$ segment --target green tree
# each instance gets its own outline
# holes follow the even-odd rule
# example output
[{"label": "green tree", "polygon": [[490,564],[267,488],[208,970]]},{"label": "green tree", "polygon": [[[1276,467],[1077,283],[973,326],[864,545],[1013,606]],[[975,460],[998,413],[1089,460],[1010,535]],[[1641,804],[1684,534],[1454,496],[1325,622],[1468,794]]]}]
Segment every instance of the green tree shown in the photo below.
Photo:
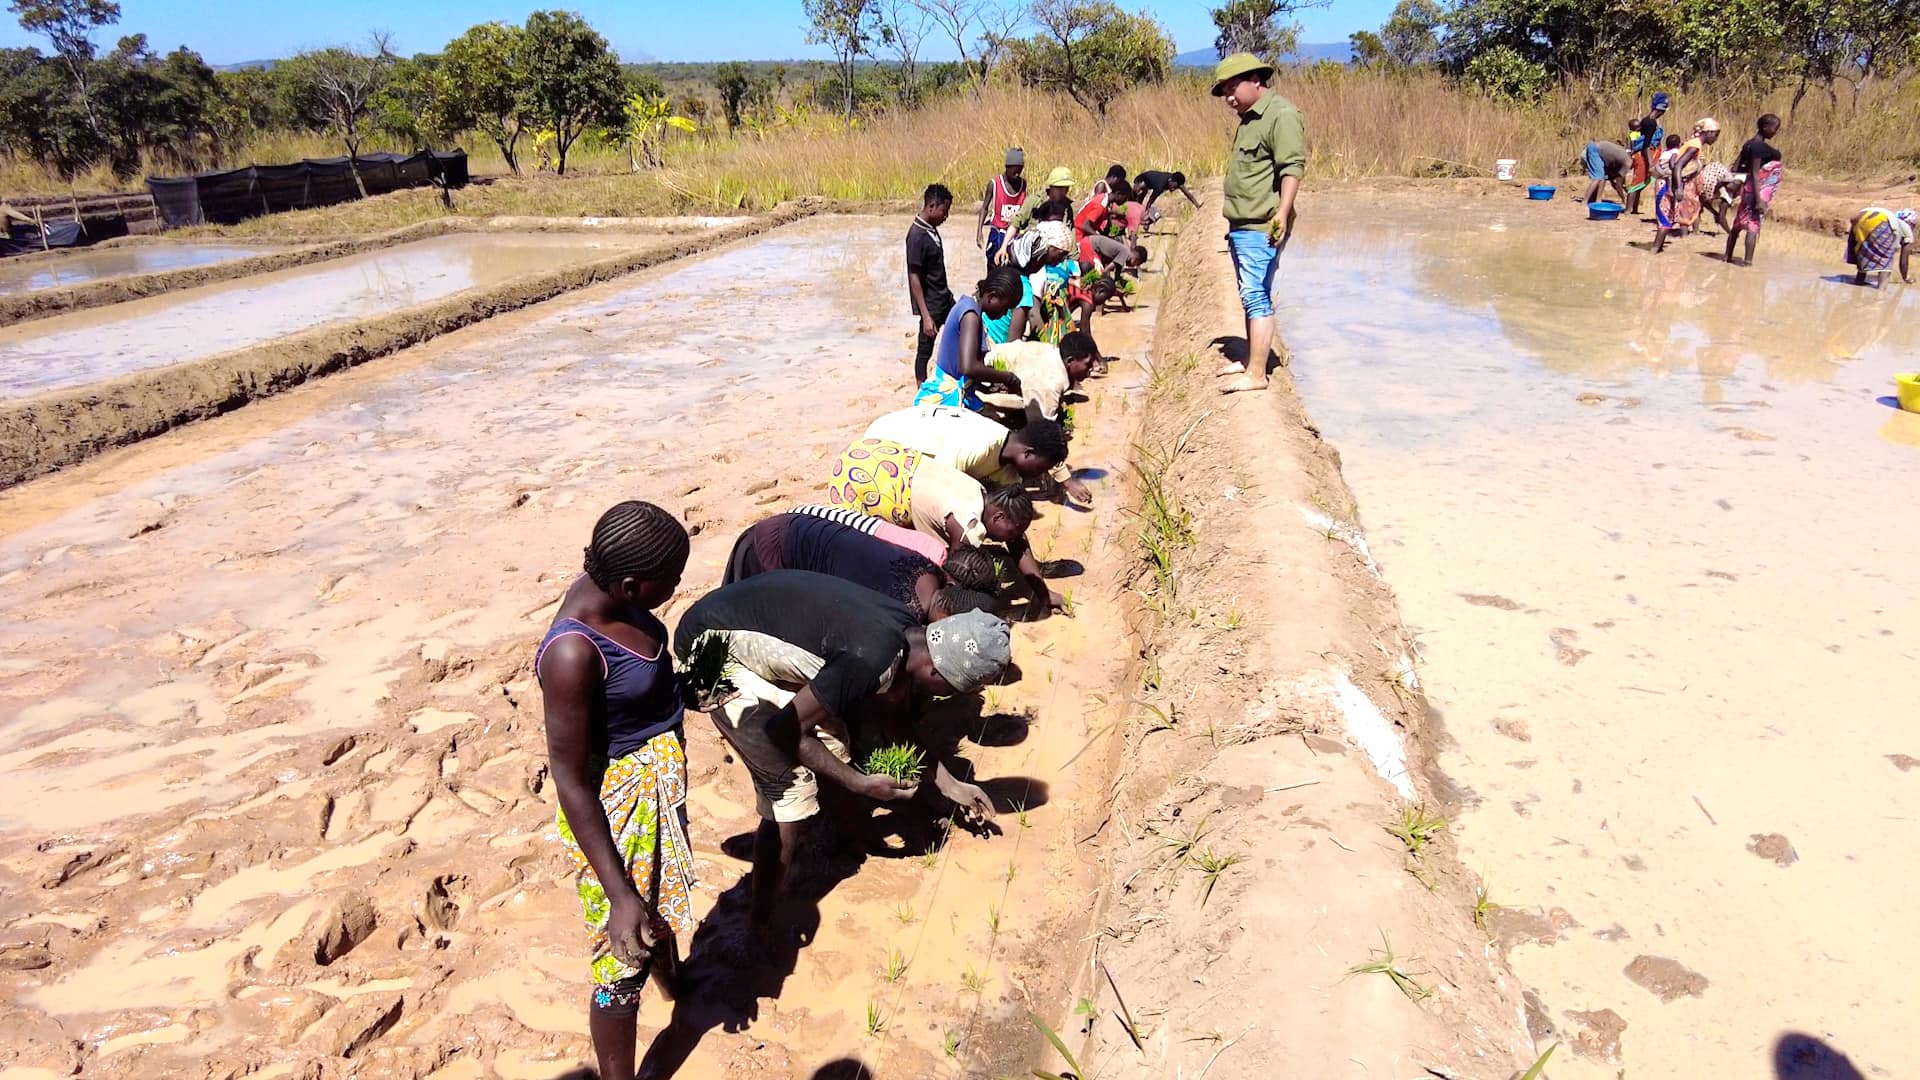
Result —
[{"label": "green tree", "polygon": [[1540,100],[1552,78],[1545,66],[1529,59],[1510,46],[1502,44],[1478,53],[1467,65],[1464,74],[1465,81],[1498,99],[1530,105]]},{"label": "green tree", "polygon": [[1400,0],[1379,32],[1379,40],[1392,63],[1408,66],[1426,65],[1438,59],[1440,52],[1440,31],[1447,14],[1436,0]]},{"label": "green tree", "polygon": [[46,36],[70,75],[82,110],[96,139],[104,138],[93,100],[91,70],[96,54],[92,36],[95,30],[118,22],[121,14],[120,4],[104,0],[13,0],[9,7],[25,32]]},{"label": "green tree", "polygon": [[875,29],[871,0],[803,0],[803,7],[809,22],[808,43],[825,45],[833,55],[843,92],[844,120],[851,125],[855,101],[854,70],[858,57],[868,54]]},{"label": "green tree", "polygon": [[1035,0],[1031,12],[1032,20],[1043,31],[1029,39],[1001,42],[1013,75],[1026,84],[1062,90],[1091,113],[1104,116],[1111,102],[1133,86],[1163,81],[1171,69],[1174,48],[1170,37],[1150,16],[1128,14],[1106,0]]},{"label": "green tree", "polygon": [[580,136],[593,127],[623,123],[623,79],[619,63],[605,39],[580,16],[562,11],[535,11],[527,17],[522,51],[529,119],[553,132],[557,172],[564,175],[569,151]]},{"label": "green tree", "polygon": [[357,189],[365,197],[365,184],[351,160],[359,156],[360,149],[371,128],[374,106],[388,82],[397,58],[391,50],[391,36],[377,31],[370,36],[370,48],[364,50],[338,46],[300,52],[286,62],[290,83],[311,119],[336,135],[345,147]]},{"label": "green tree", "polygon": [[1297,11],[1324,6],[1329,0],[1230,0],[1224,6],[1212,10],[1211,16],[1218,32],[1214,43],[1217,54],[1223,58],[1236,52],[1247,52],[1278,65],[1282,59],[1296,51],[1301,27],[1291,16]]},{"label": "green tree", "polygon": [[518,143],[529,126],[526,94],[525,31],[520,27],[498,22],[476,24],[448,43],[442,53],[433,109],[450,129],[478,131],[496,145],[511,172],[519,173]]},{"label": "green tree", "polygon": [[371,105],[373,129],[414,149],[430,149],[435,143],[449,140],[462,125],[451,124],[436,106],[444,98],[440,57],[429,54],[421,54],[411,58],[395,60],[386,84]]},{"label": "green tree", "polygon": [[715,69],[713,82],[720,99],[723,114],[730,134],[734,133],[741,125],[745,107],[753,90],[754,81],[748,68],[742,63],[731,61],[718,65]]},{"label": "green tree", "polygon": [[1362,68],[1374,68],[1382,66],[1387,63],[1387,53],[1379,35],[1373,32],[1362,30],[1349,35],[1349,48],[1353,65]]}]

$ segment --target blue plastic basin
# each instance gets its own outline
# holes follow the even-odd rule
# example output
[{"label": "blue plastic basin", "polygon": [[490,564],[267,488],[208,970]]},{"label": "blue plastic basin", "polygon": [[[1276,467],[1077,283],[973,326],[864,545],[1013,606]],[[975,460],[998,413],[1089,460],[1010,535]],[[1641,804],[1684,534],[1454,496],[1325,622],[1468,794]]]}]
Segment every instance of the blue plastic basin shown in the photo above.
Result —
[{"label": "blue plastic basin", "polygon": [[1624,210],[1624,206],[1618,203],[1604,202],[1595,202],[1588,204],[1589,219],[1593,220],[1606,221],[1616,220]]},{"label": "blue plastic basin", "polygon": [[1557,190],[1557,186],[1536,184],[1528,187],[1527,191],[1529,200],[1542,201],[1552,200]]}]

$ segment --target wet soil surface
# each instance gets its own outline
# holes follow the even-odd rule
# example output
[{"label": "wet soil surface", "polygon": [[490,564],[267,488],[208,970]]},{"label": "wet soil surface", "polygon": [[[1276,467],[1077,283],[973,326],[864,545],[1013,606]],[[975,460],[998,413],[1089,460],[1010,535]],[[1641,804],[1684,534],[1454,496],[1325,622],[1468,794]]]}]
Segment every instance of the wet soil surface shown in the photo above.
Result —
[{"label": "wet soil surface", "polygon": [[[765,514],[820,497],[831,458],[876,415],[910,400],[910,323],[896,257],[903,219],[822,218],[465,329],[394,357],[0,494],[0,772],[12,793],[0,816],[0,1066],[139,1078],[189,1066],[195,1074],[555,1077],[585,1062],[586,956],[569,869],[555,842],[532,652],[600,511],[629,497],[673,508],[695,533],[692,562],[665,620],[715,583],[736,533]],[[1076,855],[1079,822],[1104,804],[1104,785],[1069,766],[1120,701],[1115,534],[1127,526],[1113,483],[1094,475],[1095,512],[1044,508],[1035,543],[1074,593],[1076,616],[1016,628],[1018,681],[950,720],[967,760],[1004,810],[995,836],[945,835],[938,816],[913,806],[847,833],[818,828],[806,842],[786,917],[797,931],[768,968],[741,961],[744,856],[755,819],[747,779],[705,721],[689,717],[693,835],[702,880],[681,1034],[655,1052],[684,1077],[802,1076],[856,1058],[883,1076],[926,1076],[947,1069],[945,1045],[980,1071],[1023,1072],[1037,1040],[1023,1009],[1056,1003],[1086,934],[1091,873]],[[1075,464],[1096,468],[1123,455],[1126,400],[1107,379],[1079,409]],[[1136,350],[1150,328],[1150,310],[1102,326],[1109,352]],[[650,998],[641,1018],[647,1038],[673,1013]]]},{"label": "wet soil surface", "polygon": [[65,287],[108,278],[196,267],[260,255],[274,249],[255,245],[185,244],[143,244],[83,251],[0,264],[0,296]]},{"label": "wet soil surface", "polygon": [[1515,944],[1510,959],[1557,1029],[1588,1033],[1551,1066],[1555,1077],[1614,1077],[1621,1059],[1631,1075],[1764,1076],[1806,1030],[1829,1057],[1896,1072],[1906,1063],[1920,949],[1903,920],[1915,873],[1907,827],[1920,816],[1920,785],[1899,770],[1913,709],[1898,680],[1920,660],[1920,567],[1911,556],[1920,527],[1920,421],[1881,402],[1920,346],[1920,290],[1857,288],[1843,280],[1837,242],[1767,228],[1757,269],[1724,265],[1718,236],[1687,238],[1654,257],[1642,223],[1588,224],[1571,207],[1506,200],[1320,196],[1309,203],[1282,270],[1282,324],[1308,410],[1341,456],[1376,556],[1421,644],[1420,679],[1450,738],[1439,757],[1465,803],[1451,830],[1500,905],[1564,913],[1586,929],[1553,927]]},{"label": "wet soil surface", "polygon": [[321,325],[376,315],[546,270],[601,258],[644,241],[631,235],[596,236],[465,234],[432,238],[364,254],[0,328],[0,397],[22,397],[221,353]]}]

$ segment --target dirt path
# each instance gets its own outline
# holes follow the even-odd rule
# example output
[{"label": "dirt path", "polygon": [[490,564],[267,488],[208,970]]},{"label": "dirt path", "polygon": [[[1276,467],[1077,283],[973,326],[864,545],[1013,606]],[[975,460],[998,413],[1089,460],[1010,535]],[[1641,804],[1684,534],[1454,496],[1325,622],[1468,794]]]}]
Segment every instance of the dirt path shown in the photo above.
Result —
[{"label": "dirt path", "polygon": [[[1140,560],[1129,583],[1141,645],[1130,688],[1136,703],[1105,749],[1117,763],[1110,817],[1099,836],[1104,875],[1091,970],[1079,985],[1098,1011],[1087,1020],[1061,1009],[1049,1018],[1092,1029],[1075,1050],[1090,1076],[1151,1078],[1213,1076],[1386,1077],[1433,1075],[1505,1079],[1535,1056],[1519,1014],[1519,991],[1475,924],[1475,878],[1459,869],[1445,831],[1424,840],[1417,855],[1386,830],[1434,793],[1424,769],[1428,728],[1395,606],[1360,537],[1336,456],[1319,439],[1282,368],[1265,394],[1220,398],[1213,375],[1225,347],[1244,350],[1243,323],[1217,219],[1203,213],[1175,250],[1136,465],[1143,517],[1130,545]],[[1400,978],[1356,965],[1389,963]]]},{"label": "dirt path", "polygon": [[[570,881],[553,842],[532,651],[595,516],[619,498],[647,497],[677,510],[697,533],[686,585],[665,618],[712,583],[738,529],[788,504],[817,498],[829,458],[873,416],[909,399],[896,218],[803,221],[745,246],[663,267],[465,329],[209,424],[184,429],[0,494],[0,716],[0,773],[12,791],[0,824],[0,1063],[30,1076],[291,1075],[553,1077],[586,1060],[584,959]],[[941,838],[924,820],[883,818],[873,851],[850,855],[816,843],[795,908],[812,941],[774,970],[744,975],[730,960],[751,793],[708,726],[690,724],[701,914],[717,913],[694,944],[698,1004],[682,1018],[699,1035],[682,1077],[801,1076],[853,1057],[888,1077],[945,1071],[946,1043],[971,1072],[999,1075],[1027,1067],[1039,1042],[1023,1011],[1064,1000],[1098,876],[1076,853],[1107,799],[1087,740],[1122,714],[1121,532],[1121,486],[1107,474],[1093,514],[1048,509],[1035,535],[1042,555],[1061,562],[1078,616],[1017,629],[1020,679],[966,718],[963,751],[1007,810],[998,836]],[[1134,408],[1114,377],[1080,411],[1076,464],[1110,470],[1123,456]],[[1102,329],[1108,351],[1136,355],[1150,327],[1151,311]],[[907,968],[894,983],[881,974],[897,949]],[[642,1025],[664,1022],[665,1007],[650,1001]]]}]

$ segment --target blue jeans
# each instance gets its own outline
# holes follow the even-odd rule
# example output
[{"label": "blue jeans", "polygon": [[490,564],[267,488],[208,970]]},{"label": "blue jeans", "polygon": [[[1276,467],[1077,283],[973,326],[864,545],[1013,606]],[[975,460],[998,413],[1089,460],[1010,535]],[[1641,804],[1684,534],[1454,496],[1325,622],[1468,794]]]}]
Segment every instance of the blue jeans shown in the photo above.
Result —
[{"label": "blue jeans", "polygon": [[1273,316],[1271,296],[1279,253],[1271,242],[1265,226],[1231,230],[1228,234],[1229,249],[1237,275],[1238,288],[1246,316],[1250,319]]}]

